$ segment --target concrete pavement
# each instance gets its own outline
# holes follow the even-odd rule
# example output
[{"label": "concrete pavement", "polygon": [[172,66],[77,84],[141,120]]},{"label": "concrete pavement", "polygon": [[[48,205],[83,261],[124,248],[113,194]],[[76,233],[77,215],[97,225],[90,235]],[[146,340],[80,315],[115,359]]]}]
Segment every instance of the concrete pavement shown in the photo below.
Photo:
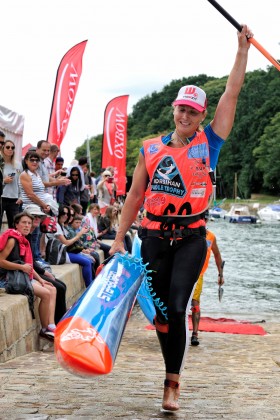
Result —
[{"label": "concrete pavement", "polygon": [[107,420],[118,419],[129,420],[188,419],[267,420],[280,420],[280,323],[268,322],[262,325],[269,334],[265,336],[252,336],[215,333],[200,333],[201,344],[197,347],[190,347],[181,383],[180,411],[174,414],[161,411],[161,403],[164,374],[163,364],[155,332],[144,329],[148,322],[136,306],[128,323],[113,371],[108,376],[85,378],[75,376],[62,369],[55,359],[52,347],[44,350],[14,359],[0,365],[0,419],[90,419]]}]

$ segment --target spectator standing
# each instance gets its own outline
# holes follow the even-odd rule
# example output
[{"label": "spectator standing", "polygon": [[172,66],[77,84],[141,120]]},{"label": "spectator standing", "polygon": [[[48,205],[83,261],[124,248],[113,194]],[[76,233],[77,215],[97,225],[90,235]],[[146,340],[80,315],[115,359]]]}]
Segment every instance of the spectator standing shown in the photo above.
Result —
[{"label": "spectator standing", "polygon": [[45,187],[41,177],[38,170],[40,161],[40,156],[35,152],[27,152],[24,158],[23,163],[23,171],[20,176],[19,179],[20,194],[23,202],[23,209],[30,204],[36,204],[46,213],[50,213],[50,206],[46,202],[46,198]]},{"label": "spectator standing", "polygon": [[[41,178],[38,172],[38,170],[40,159],[39,155],[35,152],[28,152],[25,156],[23,162],[23,171],[19,178],[20,195],[23,202],[22,205],[23,211],[27,205],[34,204],[38,205],[45,214],[50,213],[50,207],[47,203],[46,200],[49,195],[45,193],[45,187]],[[47,263],[41,258],[40,251],[40,240],[41,234],[39,228],[36,228],[32,233],[32,244],[31,242],[32,250],[36,261],[45,265]]]},{"label": "spectator standing", "polygon": [[[55,176],[59,174],[57,172],[56,174],[55,165],[55,161],[60,151],[59,147],[55,144],[51,144],[50,147],[50,151],[49,156],[47,156],[44,160],[44,165],[47,170],[49,177],[57,178]],[[55,198],[56,188],[56,187],[57,186],[47,187],[46,191],[50,194]]]},{"label": "spectator standing", "polygon": [[2,148],[1,152],[4,163],[3,172],[3,182],[2,203],[2,207],[0,215],[0,230],[2,226],[2,220],[4,211],[6,212],[8,227],[11,228],[14,226],[14,217],[20,210],[20,206],[22,203],[20,196],[19,181],[19,177],[22,171],[22,167],[21,163],[15,161],[15,146],[14,142],[10,140],[6,140]]},{"label": "spectator standing", "polygon": [[88,172],[88,166],[89,165],[85,164],[82,166],[82,170],[84,174],[84,178],[85,186],[86,186],[82,192],[81,190],[80,199],[80,204],[82,205],[83,211],[83,215],[85,215],[87,211],[87,209],[91,199],[93,199],[94,195],[93,184],[92,179]]},{"label": "spectator standing", "polygon": [[107,170],[105,170],[102,174],[101,180],[98,184],[97,186],[98,196],[98,202],[100,209],[101,214],[102,216],[105,212],[107,207],[113,204],[115,200],[116,186],[116,182],[115,184],[114,179],[112,176],[111,172]]},{"label": "spectator standing", "polygon": [[62,185],[57,188],[57,201],[59,204],[63,204],[69,206],[74,203],[80,204],[81,188],[81,186],[82,182],[80,172],[78,167],[76,166],[71,168],[69,177],[70,183],[69,185]]},{"label": "spectator standing", "polygon": [[90,175],[92,182],[92,187],[93,197],[90,201],[91,205],[92,203],[96,203],[98,202],[97,197],[97,191],[96,178],[96,174],[93,170],[92,172],[91,170]]},{"label": "spectator standing", "polygon": [[52,187],[62,185],[69,185],[70,183],[69,179],[65,177],[57,178],[57,179],[49,175],[47,167],[45,165],[45,159],[49,157],[50,151],[50,143],[44,140],[42,140],[37,143],[36,153],[39,155],[40,161],[38,167],[38,172],[43,182],[46,189],[50,187]]},{"label": "spectator standing", "polygon": [[103,172],[107,169],[105,168],[101,168],[100,171],[99,175],[97,176],[95,181],[96,185],[97,186],[100,181],[101,181]]},{"label": "spectator standing", "polygon": [[67,170],[67,176],[69,177],[71,169],[74,167],[78,167],[81,177],[81,185],[80,189],[82,192],[85,188],[85,187],[87,188],[85,184],[84,173],[83,168],[84,164],[86,167],[88,164],[88,160],[86,156],[82,156],[84,157],[80,157],[78,161],[75,159],[73,160]]},{"label": "spectator standing", "polygon": [[60,156],[58,156],[55,161],[55,172],[60,171],[58,170],[63,170],[64,168],[63,169],[64,165],[64,158]]}]

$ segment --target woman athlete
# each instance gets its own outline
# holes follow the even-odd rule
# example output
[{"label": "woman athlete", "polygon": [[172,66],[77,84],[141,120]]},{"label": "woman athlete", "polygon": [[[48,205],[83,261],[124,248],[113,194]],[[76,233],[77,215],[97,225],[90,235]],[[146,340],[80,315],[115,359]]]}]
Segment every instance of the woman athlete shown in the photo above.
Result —
[{"label": "woman athlete", "polygon": [[163,409],[173,411],[178,410],[179,384],[180,375],[183,368],[188,343],[186,339],[186,310],[206,256],[205,223],[203,214],[208,207],[212,192],[211,173],[216,166],[220,149],[231,130],[233,125],[238,97],[244,80],[250,44],[247,40],[254,35],[245,24],[238,36],[238,48],[234,64],[227,81],[225,90],[219,101],[213,120],[201,132],[199,128],[206,116],[207,101],[205,92],[197,86],[185,86],[181,88],[176,99],[173,103],[175,130],[166,136],[144,141],[134,173],[132,185],[122,210],[121,223],[110,253],[124,252],[123,241],[126,233],[135,219],[140,208],[144,204],[146,215],[142,222],[142,245],[141,252],[144,263],[149,263],[148,269],[152,270],[152,286],[154,291],[166,310],[156,309],[155,325],[166,367],[166,377],[164,382]]}]

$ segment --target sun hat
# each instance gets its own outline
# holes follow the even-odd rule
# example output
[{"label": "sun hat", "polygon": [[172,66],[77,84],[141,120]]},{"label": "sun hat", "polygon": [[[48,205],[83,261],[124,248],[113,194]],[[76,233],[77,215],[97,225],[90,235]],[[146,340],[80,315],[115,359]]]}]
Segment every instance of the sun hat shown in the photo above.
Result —
[{"label": "sun hat", "polygon": [[104,176],[108,176],[112,177],[112,175],[110,171],[106,170],[101,174]]},{"label": "sun hat", "polygon": [[190,106],[194,108],[200,112],[203,112],[207,107],[207,102],[206,93],[200,88],[196,86],[192,85],[186,85],[188,86],[183,86],[179,91],[177,97],[173,103],[172,105],[186,105]]},{"label": "sun hat", "polygon": [[28,204],[24,209],[24,211],[30,213],[31,215],[46,216],[46,214],[42,211],[41,210],[39,206],[35,204]]}]

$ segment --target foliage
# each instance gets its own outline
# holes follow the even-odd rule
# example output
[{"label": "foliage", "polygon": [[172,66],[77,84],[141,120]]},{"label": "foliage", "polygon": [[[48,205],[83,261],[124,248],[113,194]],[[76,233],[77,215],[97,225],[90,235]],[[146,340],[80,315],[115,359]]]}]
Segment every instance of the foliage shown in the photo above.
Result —
[{"label": "foliage", "polygon": [[[235,121],[232,131],[221,152],[218,167],[219,176],[218,181],[223,185],[217,187],[225,197],[232,198],[235,173],[238,177],[239,194],[244,198],[249,198],[252,193],[270,193],[274,195],[279,195],[280,189],[280,140],[280,81],[279,72],[273,67],[268,67],[266,71],[262,70],[257,70],[246,74],[245,82],[241,91],[238,102]],[[208,114],[204,124],[208,124],[213,118],[219,100],[225,88],[227,76],[220,78],[210,77],[204,74],[172,81],[159,92],[155,92],[146,96],[137,102],[128,118],[127,165],[127,176],[131,176],[138,159],[140,148],[144,139],[167,133],[174,130],[172,104],[181,86],[188,84],[194,84],[199,86],[207,92],[208,102]],[[90,150],[93,169],[98,172],[101,164],[102,134],[90,139]],[[76,149],[76,159],[86,154],[86,140],[83,145]]]}]

